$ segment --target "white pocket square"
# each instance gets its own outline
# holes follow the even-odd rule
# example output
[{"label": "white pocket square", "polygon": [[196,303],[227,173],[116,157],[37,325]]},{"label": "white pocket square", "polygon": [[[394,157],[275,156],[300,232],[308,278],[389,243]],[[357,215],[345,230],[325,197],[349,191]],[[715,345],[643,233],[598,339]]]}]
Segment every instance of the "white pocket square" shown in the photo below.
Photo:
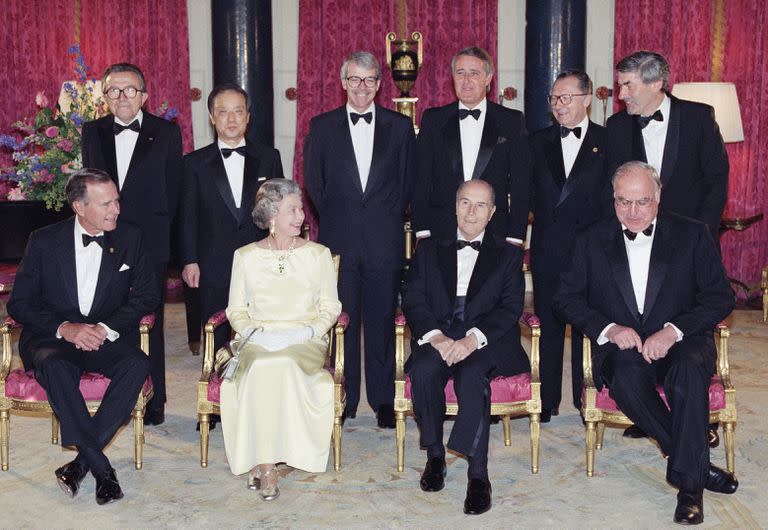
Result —
[{"label": "white pocket square", "polygon": [[126,264],[124,264],[120,266],[119,272],[122,272],[130,269],[130,267]]},{"label": "white pocket square", "polygon": [[257,178],[257,181],[264,181],[268,178],[266,177],[261,177]]}]

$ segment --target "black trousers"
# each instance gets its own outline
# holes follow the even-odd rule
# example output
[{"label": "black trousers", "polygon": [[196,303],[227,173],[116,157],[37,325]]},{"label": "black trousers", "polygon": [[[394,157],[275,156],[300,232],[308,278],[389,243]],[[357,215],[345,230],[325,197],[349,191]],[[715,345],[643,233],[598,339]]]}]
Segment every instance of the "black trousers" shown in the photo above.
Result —
[{"label": "black trousers", "polygon": [[[201,325],[204,329],[205,324],[210,316],[221,310],[225,310],[228,304],[229,287],[207,286],[201,285],[198,290],[200,299],[200,309]],[[214,352],[223,346],[226,342],[230,340],[231,332],[231,327],[227,321],[216,329],[214,333]]]},{"label": "black trousers", "polygon": [[427,343],[421,346],[416,346],[409,360],[408,369],[411,380],[412,398],[415,417],[420,429],[420,440],[423,448],[443,443],[443,425],[445,414],[445,397],[444,388],[450,376],[452,377],[458,401],[459,411],[447,444],[449,448],[471,458],[487,456],[490,424],[490,379],[493,369],[491,345],[476,351],[462,361],[449,367],[434,347]]},{"label": "black trousers", "polygon": [[[610,388],[610,394],[624,413],[641,429],[658,442],[663,452],[669,457],[667,465],[667,480],[673,485],[684,491],[702,491],[705,485],[709,467],[708,425],[709,411],[709,384],[715,368],[715,355],[710,339],[700,336],[692,336],[674,345],[664,359],[648,364],[636,349],[615,351],[607,357],[604,367],[604,377]],[[655,389],[660,382],[663,386],[669,405],[669,410]]]},{"label": "black trousers", "polygon": [[361,374],[361,323],[364,328],[365,348],[365,375],[367,400],[374,412],[383,404],[392,404],[394,399],[394,372],[395,368],[393,324],[400,276],[400,271],[387,271],[371,270],[361,265],[345,268],[342,256],[339,283],[339,297],[342,304],[342,310],[348,314],[350,319],[345,335],[345,387],[347,400],[346,411],[348,416],[355,415],[360,398]]},{"label": "black trousers", "polygon": [[[50,405],[60,421],[62,445],[94,449],[100,451],[107,445],[121,425],[125,423],[135,405],[140,390],[150,370],[150,359],[137,347],[131,345],[120,339],[113,343],[108,341],[97,351],[88,352],[79,350],[72,344],[63,340],[54,338],[29,341],[21,353],[22,360],[26,369],[34,369],[36,379],[46,391]],[[91,418],[79,388],[80,376],[86,372],[101,373],[111,380],[98,411]]]},{"label": "black trousers", "polygon": [[164,309],[166,293],[165,287],[167,271],[167,262],[153,264],[156,285],[159,290],[161,300],[160,304],[155,310],[155,323],[149,334],[151,373],[154,391],[153,397],[147,405],[148,410],[162,409],[167,400],[165,378],[165,352],[164,329]]}]

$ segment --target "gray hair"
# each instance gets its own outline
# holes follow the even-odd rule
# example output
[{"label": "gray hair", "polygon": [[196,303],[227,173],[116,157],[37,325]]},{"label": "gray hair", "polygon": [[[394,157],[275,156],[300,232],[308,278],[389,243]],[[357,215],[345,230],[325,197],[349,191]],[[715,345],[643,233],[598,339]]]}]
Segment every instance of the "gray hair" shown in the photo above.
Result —
[{"label": "gray hair", "polygon": [[252,212],[252,218],[258,228],[268,230],[271,219],[275,216],[283,199],[289,195],[297,195],[301,198],[301,190],[298,184],[291,180],[283,178],[270,179],[263,183],[257,192],[255,200],[255,205]]},{"label": "gray hair", "polygon": [[668,84],[670,69],[669,63],[662,55],[655,52],[645,50],[641,50],[623,58],[616,66],[616,71],[624,73],[639,73],[644,84],[648,84],[662,80],[662,91],[668,91]]},{"label": "gray hair", "polygon": [[560,72],[557,76],[555,81],[571,77],[575,78],[578,81],[580,90],[585,93],[592,94],[593,90],[593,86],[592,81],[589,76],[584,70],[578,69],[567,69]]},{"label": "gray hair", "polygon": [[345,80],[347,77],[348,67],[349,63],[353,63],[362,68],[365,69],[375,70],[375,77],[380,78],[381,76],[381,69],[378,61],[372,53],[360,50],[361,51],[355,51],[346,56],[341,67],[341,80]]},{"label": "gray hair", "polygon": [[139,78],[140,86],[138,90],[143,92],[146,91],[146,84],[144,75],[139,67],[130,63],[115,63],[106,68],[102,76],[102,84],[105,89],[107,85],[106,82],[108,76],[113,73],[120,73],[127,72],[135,74]]},{"label": "gray hair", "polygon": [[653,166],[645,162],[635,160],[624,163],[614,173],[611,183],[614,190],[614,199],[615,195],[616,184],[620,178],[635,170],[645,171],[647,175],[653,182],[655,190],[654,194],[658,199],[662,186],[660,176]]},{"label": "gray hair", "polygon": [[471,183],[477,183],[483,185],[489,191],[491,199],[491,205],[495,205],[495,191],[492,185],[488,181],[481,179],[471,179],[463,182],[458,188],[456,194],[456,201],[458,201],[461,193],[464,188]]},{"label": "gray hair", "polygon": [[68,179],[65,188],[65,194],[70,207],[74,202],[79,201],[88,205],[87,184],[100,184],[109,182],[113,182],[109,174],[99,169],[87,168],[83,168],[71,174]]},{"label": "gray hair", "polygon": [[473,47],[468,47],[461,50],[455,55],[453,57],[451,61],[451,72],[455,73],[455,64],[459,56],[471,56],[480,59],[484,62],[486,75],[491,75],[493,72],[493,61],[490,55],[487,51],[480,47],[472,46]]}]

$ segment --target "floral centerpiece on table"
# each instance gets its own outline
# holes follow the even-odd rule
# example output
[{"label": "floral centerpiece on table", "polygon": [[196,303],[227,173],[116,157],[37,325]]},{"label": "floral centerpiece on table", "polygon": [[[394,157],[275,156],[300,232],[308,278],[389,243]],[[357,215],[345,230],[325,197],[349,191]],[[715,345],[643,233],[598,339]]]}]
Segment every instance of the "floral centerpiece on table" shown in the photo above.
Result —
[{"label": "floral centerpiece on table", "polygon": [[[49,106],[49,101],[44,92],[38,92],[35,99],[38,110],[34,117],[16,121],[12,126],[13,133],[0,135],[0,147],[11,151],[14,166],[0,169],[0,181],[5,181],[11,186],[7,196],[8,200],[37,200],[44,201],[48,209],[60,210],[66,201],[65,187],[69,174],[82,168],[81,149],[81,133],[83,123],[102,117],[108,113],[108,108],[101,96],[101,81],[87,78],[89,70],[82,55],[79,45],[73,45],[67,51],[73,57],[76,80],[65,82],[58,102],[53,106]],[[157,114],[169,120],[175,119],[179,112],[166,103],[157,110]]]}]

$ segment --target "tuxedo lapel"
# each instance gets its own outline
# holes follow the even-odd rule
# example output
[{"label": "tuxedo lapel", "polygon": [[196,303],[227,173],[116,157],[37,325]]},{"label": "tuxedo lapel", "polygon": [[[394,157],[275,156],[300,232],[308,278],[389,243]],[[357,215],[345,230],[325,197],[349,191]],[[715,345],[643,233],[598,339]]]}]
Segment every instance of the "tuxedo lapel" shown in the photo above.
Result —
[{"label": "tuxedo lapel", "polygon": [[451,179],[458,184],[464,181],[463,168],[463,162],[459,123],[458,112],[458,105],[451,111],[451,115],[447,121],[443,132],[444,144],[444,152],[449,159],[449,167],[450,175],[446,176],[447,179]]},{"label": "tuxedo lapel", "polygon": [[644,140],[642,130],[633,115],[627,115],[632,133],[632,154],[633,160],[639,160],[647,163],[647,157],[644,145]]},{"label": "tuxedo lapel", "polygon": [[67,294],[72,305],[77,308],[79,313],[79,303],[77,287],[77,279],[74,240],[74,225],[75,219],[73,216],[70,222],[65,224],[60,237],[58,248],[53,250],[59,263],[62,277],[62,285]]},{"label": "tuxedo lapel", "polygon": [[629,266],[627,254],[621,227],[618,221],[611,223],[606,235],[605,249],[614,280],[631,315],[637,319],[639,315],[639,311],[635,297]]},{"label": "tuxedo lapel", "polygon": [[552,126],[545,149],[545,154],[551,177],[558,189],[562,190],[566,180],[563,158],[562,145],[560,139],[559,130],[559,126]]},{"label": "tuxedo lapel", "polygon": [[389,137],[391,126],[387,119],[382,117],[383,113],[377,112],[374,124],[374,137],[372,157],[366,188],[363,193],[368,197],[381,177],[379,170],[382,158],[386,152],[386,144]]},{"label": "tuxedo lapel", "polygon": [[340,139],[339,152],[339,162],[344,165],[339,171],[339,175],[351,175],[353,180],[352,184],[362,196],[363,192],[359,170],[357,164],[349,126],[349,119],[347,116],[346,105],[338,109],[338,114],[335,126],[336,130],[333,137]]},{"label": "tuxedo lapel", "polygon": [[663,220],[663,216],[658,216],[654,229],[655,233],[650,258],[645,300],[644,305],[643,322],[646,321],[656,301],[664,281],[674,247],[674,235],[667,228]]},{"label": "tuxedo lapel", "polygon": [[482,244],[474,267],[471,275],[467,291],[467,304],[477,294],[484,282],[489,276],[498,261],[499,248],[487,232]]},{"label": "tuxedo lapel", "polygon": [[[247,223],[251,223],[251,209],[250,205],[255,201],[255,196],[260,183],[266,180],[270,176],[266,175],[259,175],[259,170],[261,166],[261,161],[255,153],[249,147],[249,145],[246,141],[246,153],[244,167],[243,186],[241,198],[240,217],[238,220],[240,226]],[[234,208],[234,198],[232,205]]]},{"label": "tuxedo lapel", "polygon": [[[222,159],[217,144],[214,144],[215,150],[211,150],[211,155],[208,162],[211,176],[219,194],[224,202],[233,218],[239,223],[239,218],[238,211],[234,202],[234,198]],[[246,162],[246,173],[247,171],[247,160]]]},{"label": "tuxedo lapel", "polygon": [[452,305],[456,297],[457,273],[457,253],[454,241],[447,240],[440,242],[437,246],[437,260],[443,281],[444,287],[450,301]]},{"label": "tuxedo lapel", "polygon": [[109,286],[115,270],[116,255],[122,255],[122,249],[115,248],[114,238],[110,232],[105,232],[104,235],[102,257],[99,270],[99,274],[89,315],[98,315],[98,309],[105,299],[109,294]]},{"label": "tuxedo lapel", "polygon": [[103,120],[98,130],[101,146],[100,152],[104,155],[105,171],[111,176],[114,183],[119,189],[117,169],[115,139],[112,127],[114,122],[114,118],[107,120]]},{"label": "tuxedo lapel", "polygon": [[595,158],[600,157],[599,147],[595,144],[594,125],[590,123],[586,131],[585,136],[578,153],[570,173],[564,185],[559,198],[558,205],[562,204],[573,191],[578,184],[580,177],[588,166],[594,162]]},{"label": "tuxedo lapel", "polygon": [[134,173],[138,171],[148,154],[149,150],[155,139],[155,128],[145,112],[138,138],[131,157],[125,180],[123,184],[123,188],[130,186],[134,178]]},{"label": "tuxedo lapel", "polygon": [[675,98],[670,97],[670,114],[667,129],[667,133],[664,146],[661,173],[662,184],[666,185],[669,179],[674,172],[679,148],[681,124],[681,115],[679,105]]},{"label": "tuxedo lapel", "polygon": [[493,107],[488,103],[485,121],[476,163],[472,173],[472,179],[477,179],[481,177],[491,158],[494,148],[499,140]]}]

